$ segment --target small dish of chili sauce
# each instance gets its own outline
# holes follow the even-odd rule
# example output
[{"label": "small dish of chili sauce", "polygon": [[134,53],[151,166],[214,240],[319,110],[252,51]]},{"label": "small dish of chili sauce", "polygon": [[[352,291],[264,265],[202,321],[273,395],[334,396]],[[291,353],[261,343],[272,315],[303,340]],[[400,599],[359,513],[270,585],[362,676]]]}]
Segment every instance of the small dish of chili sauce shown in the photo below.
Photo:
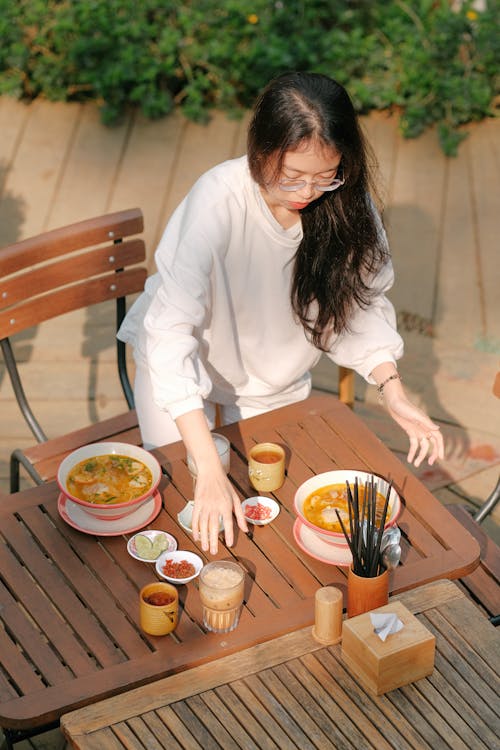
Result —
[{"label": "small dish of chili sauce", "polygon": [[157,560],[155,565],[157,573],[162,578],[173,584],[185,584],[192,580],[198,576],[203,566],[203,561],[199,556],[192,552],[185,550],[175,550],[177,551],[163,552]]},{"label": "small dish of chili sauce", "polygon": [[255,525],[265,525],[271,522],[276,518],[280,511],[279,505],[274,499],[262,496],[254,496],[243,501],[242,506],[245,518],[249,522]]}]

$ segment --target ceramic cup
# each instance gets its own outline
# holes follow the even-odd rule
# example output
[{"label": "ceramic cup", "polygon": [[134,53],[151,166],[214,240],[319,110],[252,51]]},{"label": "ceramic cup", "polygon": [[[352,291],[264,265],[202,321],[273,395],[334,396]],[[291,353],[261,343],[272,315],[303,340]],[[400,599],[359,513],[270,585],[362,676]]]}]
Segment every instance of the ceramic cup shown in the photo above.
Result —
[{"label": "ceramic cup", "polygon": [[151,635],[166,635],[174,630],[178,621],[178,593],[176,587],[168,583],[160,582],[155,582],[145,585],[139,593],[140,625],[143,631]]},{"label": "ceramic cup", "polygon": [[222,633],[229,632],[235,629],[238,623],[244,595],[244,569],[236,563],[229,561],[214,561],[204,566],[200,573],[199,580],[199,589],[200,597],[203,607],[203,624],[209,631]]},{"label": "ceramic cup", "polygon": [[285,450],[280,446],[273,443],[259,443],[251,448],[248,455],[248,471],[250,483],[258,492],[265,491],[271,492],[282,486],[285,476]]}]

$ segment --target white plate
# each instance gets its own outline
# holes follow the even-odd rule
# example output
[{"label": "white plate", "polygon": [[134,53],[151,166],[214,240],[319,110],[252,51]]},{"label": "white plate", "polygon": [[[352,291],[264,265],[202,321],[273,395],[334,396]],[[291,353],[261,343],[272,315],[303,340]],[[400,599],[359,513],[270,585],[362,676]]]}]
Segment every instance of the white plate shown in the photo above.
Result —
[{"label": "white plate", "polygon": [[[192,552],[185,550],[177,550],[170,552],[163,552],[157,560],[156,563],[156,570],[159,576],[171,583],[177,585],[187,583],[197,577],[203,567],[203,560],[199,556]],[[192,576],[185,578],[172,578],[166,575],[162,569],[167,559],[171,560],[178,563],[184,560],[192,564],[195,568],[195,572]]]},{"label": "white plate", "polygon": [[159,555],[153,558],[145,558],[140,556],[137,552],[135,541],[139,534],[148,538],[152,542],[159,537],[164,537],[168,544],[167,548],[162,551],[175,551],[177,548],[177,540],[170,534],[162,530],[150,530],[141,531],[129,539],[127,545],[127,550],[130,555],[139,561],[152,563],[155,562]]},{"label": "white plate", "polygon": [[[276,518],[280,511],[279,504],[273,499],[262,496],[256,496],[254,497],[248,498],[242,502],[242,508],[247,522],[256,525],[266,525],[272,522]],[[250,506],[255,506],[259,504],[271,510],[270,516],[263,520],[252,519],[246,515],[245,511]]]},{"label": "white plate", "polygon": [[154,496],[136,511],[120,519],[104,521],[94,518],[88,514],[78,505],[67,498],[62,492],[58,497],[58,511],[64,521],[74,528],[84,533],[100,536],[116,536],[137,531],[150,523],[160,512],[162,505],[162,499],[160,493],[156,492]]},{"label": "white plate", "polygon": [[352,555],[348,548],[344,549],[330,544],[324,541],[320,538],[297,517],[293,527],[294,538],[299,547],[310,556],[322,562],[336,565],[340,567],[349,567],[352,562]]}]

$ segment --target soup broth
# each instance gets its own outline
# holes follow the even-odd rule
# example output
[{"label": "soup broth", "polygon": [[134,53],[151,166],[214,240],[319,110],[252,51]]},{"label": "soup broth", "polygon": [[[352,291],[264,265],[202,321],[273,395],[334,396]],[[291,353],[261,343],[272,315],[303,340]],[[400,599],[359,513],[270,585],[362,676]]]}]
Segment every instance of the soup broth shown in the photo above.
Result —
[{"label": "soup broth", "polygon": [[130,501],[146,493],[148,489],[152,487],[152,474],[149,468],[142,462],[127,456],[111,454],[107,454],[85,459],[79,463],[68,473],[67,482],[68,491],[75,497],[81,500],[96,504],[118,504]]},{"label": "soup broth", "polygon": [[[303,505],[303,512],[306,519],[311,523],[323,529],[334,532],[343,533],[335,511],[337,509],[347,531],[350,532],[347,489],[345,484],[332,484],[316,490],[307,497]],[[376,505],[376,521],[380,522],[385,502],[385,498],[382,494],[377,492]],[[364,495],[364,485],[358,484],[358,494],[361,512]],[[391,515],[388,511],[387,521]]]}]

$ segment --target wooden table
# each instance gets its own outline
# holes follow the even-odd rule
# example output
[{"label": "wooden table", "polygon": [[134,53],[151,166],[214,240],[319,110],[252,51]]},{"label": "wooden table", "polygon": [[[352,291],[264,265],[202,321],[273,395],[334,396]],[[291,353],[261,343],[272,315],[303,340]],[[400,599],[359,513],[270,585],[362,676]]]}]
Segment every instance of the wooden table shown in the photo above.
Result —
[{"label": "wooden table", "polygon": [[397,750],[412,749],[492,750],[499,747],[500,725],[500,634],[452,581],[438,581],[400,595],[401,600],[436,637],[435,667],[431,676],[378,697],[364,690],[341,659],[341,646],[320,647],[311,636],[311,628],[305,628],[244,651],[79,710],[62,717],[61,726],[72,747],[81,750],[154,750],[232,748],[312,748]]},{"label": "wooden table", "polygon": [[[203,632],[197,582],[179,587],[182,612],[176,632],[168,637],[148,637],[140,631],[138,619],[138,590],[155,577],[154,566],[131,559],[126,550],[126,536],[98,537],[75,530],[62,519],[57,509],[58,489],[53,483],[7,497],[0,508],[0,726],[12,731],[44,726],[57,721],[64,712],[271,639],[313,623],[315,590],[321,585],[334,584],[345,588],[346,570],[314,559],[299,548],[293,537],[294,514],[292,508],[295,487],[313,474],[338,467],[364,469],[391,476],[405,503],[399,523],[403,536],[403,563],[390,579],[392,592],[404,591],[438,578],[463,576],[479,563],[479,547],[472,537],[351,411],[330,394],[319,397],[220,429],[231,439],[231,478],[243,497],[256,494],[248,485],[246,452],[256,441],[271,440],[283,444],[287,452],[287,479],[275,496],[283,507],[272,525],[254,528],[253,539],[240,532],[231,551],[221,545],[217,558],[235,557],[246,569],[246,602],[238,628],[224,637]],[[163,491],[163,508],[150,526],[167,530],[175,536],[181,549],[198,550],[194,542],[177,524],[176,515],[192,495],[192,481],[187,469],[183,445],[178,443],[156,451],[168,474]]]}]

